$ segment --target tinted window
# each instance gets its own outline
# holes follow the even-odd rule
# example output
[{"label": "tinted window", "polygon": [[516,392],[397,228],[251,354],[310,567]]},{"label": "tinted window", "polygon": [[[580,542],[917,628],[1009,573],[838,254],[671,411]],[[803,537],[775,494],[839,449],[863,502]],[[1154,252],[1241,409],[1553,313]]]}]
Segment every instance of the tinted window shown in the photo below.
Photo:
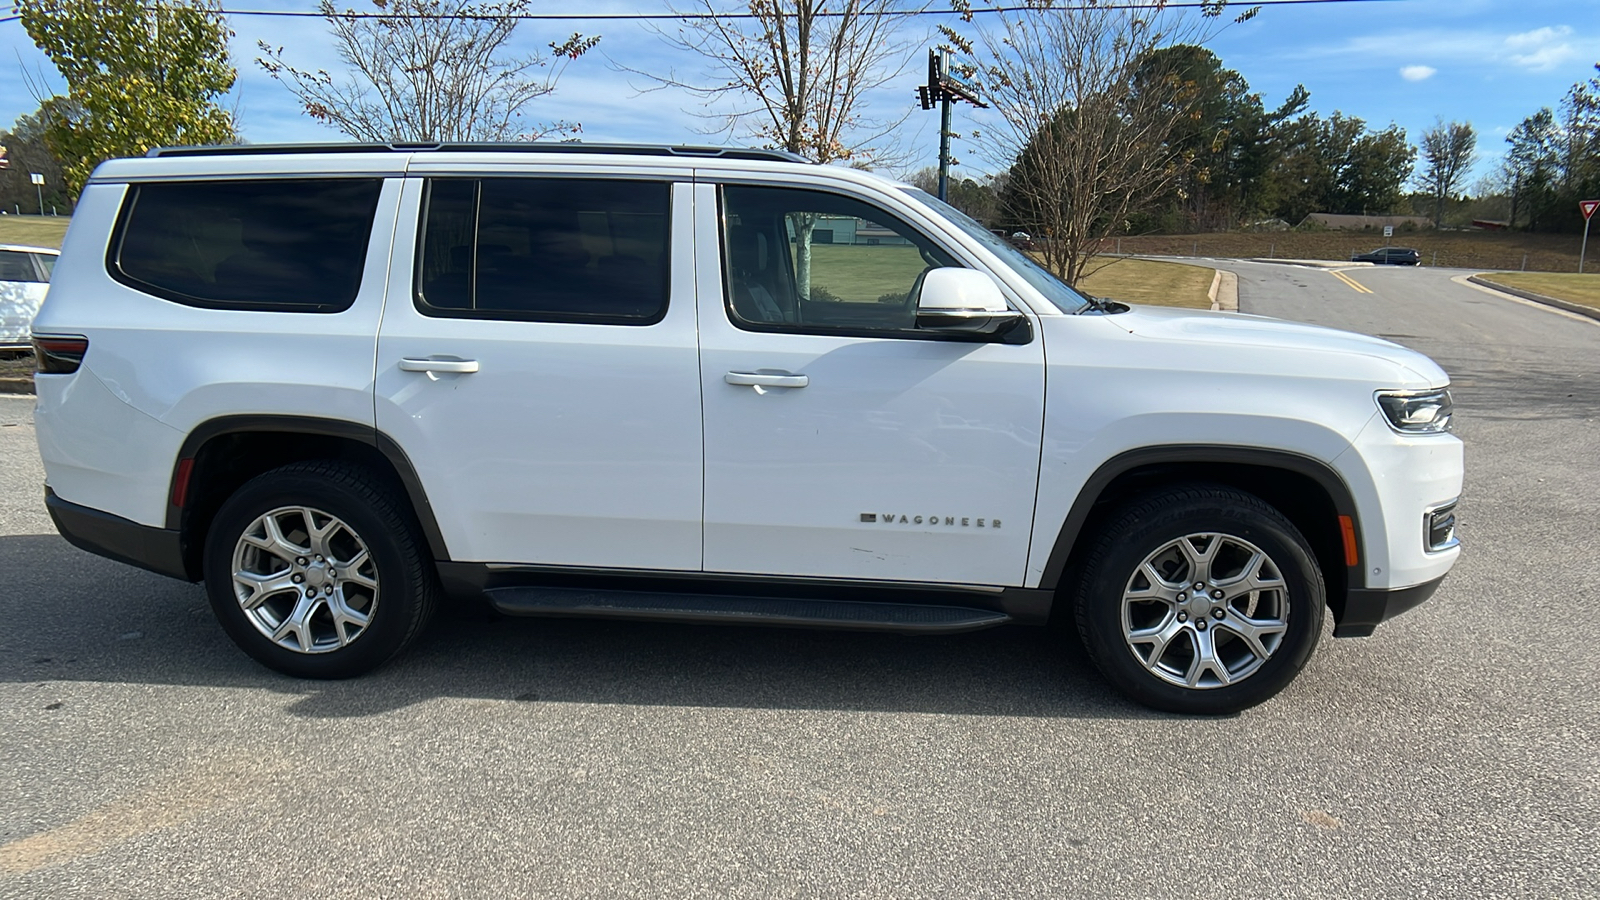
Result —
[{"label": "tinted window", "polygon": [[441,179],[430,182],[419,251],[417,305],[426,315],[647,325],[664,317],[669,293],[669,184],[664,182],[546,179]]},{"label": "tinted window", "polygon": [[14,282],[33,283],[41,281],[31,259],[32,255],[21,251],[0,250],[0,281]]},{"label": "tinted window", "polygon": [[34,254],[34,258],[44,275],[44,279],[47,283],[53,273],[54,266],[58,257],[52,254]]},{"label": "tinted window", "polygon": [[914,332],[916,295],[923,273],[932,268],[959,266],[955,259],[919,233],[882,210],[852,198],[814,191],[727,185],[723,191],[725,274],[730,314],[736,323],[761,329],[848,333]]},{"label": "tinted window", "polygon": [[242,182],[214,181],[136,185],[130,189],[116,243],[113,247],[112,274],[128,285],[179,302],[209,307],[331,312],[347,309],[356,297],[382,183],[379,179],[283,180]]}]

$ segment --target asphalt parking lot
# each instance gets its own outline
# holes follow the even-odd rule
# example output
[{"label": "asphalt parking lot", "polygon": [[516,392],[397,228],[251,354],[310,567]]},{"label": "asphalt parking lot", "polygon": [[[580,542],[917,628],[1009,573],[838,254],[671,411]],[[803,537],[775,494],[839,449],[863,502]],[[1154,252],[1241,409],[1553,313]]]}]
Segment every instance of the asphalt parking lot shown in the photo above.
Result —
[{"label": "asphalt parking lot", "polygon": [[0,897],[646,897],[1569,898],[1600,896],[1600,538],[1600,325],[1461,286],[1440,270],[1350,270],[1360,289],[1317,269],[1226,263],[1240,274],[1241,309],[1384,335],[1433,355],[1455,376],[1459,433],[1469,445],[1461,562],[1434,600],[1363,640],[1325,640],[1300,680],[1269,704],[1228,719],[1188,719],[1149,712],[1114,695],[1071,645],[1041,630],[1007,629],[941,638],[455,616],[441,620],[419,650],[367,679],[306,683],[267,673],[234,648],[213,621],[199,589],[84,554],[62,542],[44,516],[29,399],[0,399]]}]

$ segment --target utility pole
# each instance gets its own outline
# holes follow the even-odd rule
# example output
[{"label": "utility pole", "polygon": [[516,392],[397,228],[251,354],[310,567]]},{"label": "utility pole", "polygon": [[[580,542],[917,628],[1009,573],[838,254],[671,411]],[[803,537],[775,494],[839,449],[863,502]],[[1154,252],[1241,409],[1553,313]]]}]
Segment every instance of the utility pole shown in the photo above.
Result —
[{"label": "utility pole", "polygon": [[921,109],[928,110],[938,103],[941,113],[938,194],[940,200],[947,202],[953,101],[966,101],[978,108],[986,108],[987,104],[978,99],[976,88],[949,72],[949,57],[939,49],[929,49],[928,83],[917,88]]}]

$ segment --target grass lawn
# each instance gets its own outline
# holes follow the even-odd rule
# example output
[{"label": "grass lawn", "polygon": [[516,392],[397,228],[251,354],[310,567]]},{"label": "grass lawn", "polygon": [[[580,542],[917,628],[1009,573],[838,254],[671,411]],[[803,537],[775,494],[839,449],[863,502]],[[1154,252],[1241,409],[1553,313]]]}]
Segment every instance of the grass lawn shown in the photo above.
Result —
[{"label": "grass lawn", "polygon": [[1101,257],[1091,261],[1089,274],[1079,280],[1077,287],[1084,293],[1133,303],[1206,309],[1211,308],[1208,293],[1214,277],[1213,268],[1146,260]]},{"label": "grass lawn", "polygon": [[1485,280],[1584,305],[1600,307],[1600,274],[1560,274],[1509,272],[1487,273],[1481,277]]},{"label": "grass lawn", "polygon": [[907,245],[874,245],[812,244],[811,282],[814,292],[818,287],[845,302],[875,302],[885,294],[905,295],[926,266],[917,249]]},{"label": "grass lawn", "polygon": [[[847,302],[874,302],[885,294],[905,294],[925,265],[915,248],[907,246],[864,246],[819,244],[813,246],[812,283]],[[1101,258],[1090,263],[1091,272],[1078,285],[1085,293],[1135,303],[1210,309],[1208,293],[1214,274],[1213,268],[1135,259]]]},{"label": "grass lawn", "polygon": [[0,215],[0,244],[18,244],[59,249],[70,221],[70,217],[44,217],[34,216]]}]

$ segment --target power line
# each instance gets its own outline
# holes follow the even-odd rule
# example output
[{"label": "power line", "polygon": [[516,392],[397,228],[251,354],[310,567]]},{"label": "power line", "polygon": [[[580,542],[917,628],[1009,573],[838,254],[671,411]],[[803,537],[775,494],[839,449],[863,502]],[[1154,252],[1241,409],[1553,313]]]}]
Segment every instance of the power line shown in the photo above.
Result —
[{"label": "power line", "polygon": [[[349,10],[335,13],[330,17],[342,19],[499,19],[554,21],[618,21],[735,20],[763,19],[769,17],[751,13],[675,12],[653,13],[556,13],[484,14],[465,12],[431,14],[420,13],[359,12]],[[1066,4],[979,7],[970,9],[970,15],[1056,11],[1123,10],[1157,9],[1149,2],[1102,3],[1078,2]],[[328,18],[323,12],[312,10],[259,10],[218,8],[215,12],[228,16],[257,17]],[[1254,3],[1239,3],[1240,8],[1257,8],[1302,5],[1403,2],[1403,0],[1260,0]],[[969,13],[953,9],[888,10],[889,15],[914,16],[962,17]],[[1162,4],[1163,9],[1212,8],[1218,6],[1214,0],[1179,0]],[[813,14],[820,18],[840,17],[848,14],[842,11],[821,11]],[[20,20],[19,14],[0,18],[0,24]]]}]

